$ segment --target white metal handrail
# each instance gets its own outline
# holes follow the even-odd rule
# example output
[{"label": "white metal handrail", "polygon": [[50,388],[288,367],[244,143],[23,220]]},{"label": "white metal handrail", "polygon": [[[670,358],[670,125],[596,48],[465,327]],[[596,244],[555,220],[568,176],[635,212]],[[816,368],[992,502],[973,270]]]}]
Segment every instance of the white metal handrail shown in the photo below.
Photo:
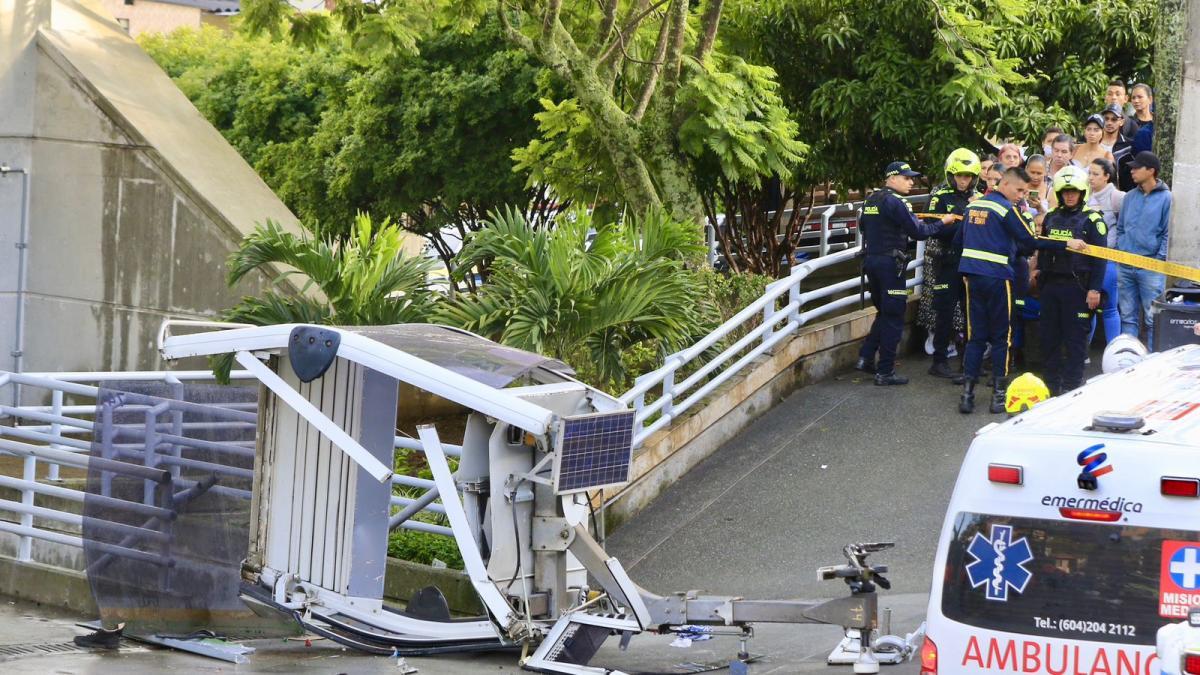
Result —
[{"label": "white metal handrail", "polygon": [[[816,271],[856,259],[862,246],[855,247],[815,259],[794,267],[789,275],[768,285],[763,295],[694,345],[667,357],[661,367],[637,378],[634,386],[618,399],[636,409],[634,447],[640,446],[652,434],[666,426],[739,372],[755,359],[798,331],[800,327],[816,319],[870,298],[870,293],[864,289],[860,275],[817,289],[801,292],[801,283]],[[698,361],[721,342],[742,329],[745,334],[677,383],[676,375]],[[921,285],[923,278],[924,242],[919,242],[915,259],[906,266],[914,275],[906,281],[906,289]],[[845,296],[806,310],[810,304],[844,293],[857,290],[863,293]],[[651,403],[646,403],[646,395],[656,389],[659,397]],[[778,306],[786,298],[786,305]]]},{"label": "white metal handrail", "polygon": [[[78,526],[85,520],[77,508],[53,508],[45,502],[36,505],[37,495],[82,504],[85,499],[152,518],[171,518],[170,512],[154,504],[127,501],[66,487],[61,479],[61,466],[85,470],[95,462],[111,461],[91,457],[92,440],[101,423],[95,417],[100,388],[94,385],[109,381],[162,382],[172,384],[215,381],[211,371],[12,373],[0,371],[0,388],[24,386],[28,396],[36,390],[43,399],[48,393],[50,405],[0,405],[0,417],[12,423],[0,426],[0,455],[22,457],[21,477],[0,475],[0,487],[20,492],[20,502],[0,499],[0,510],[19,515],[19,522],[0,521],[0,531],[19,536],[18,560],[32,561],[34,539],[83,548],[84,538],[60,531],[63,525]],[[256,424],[257,403],[227,403],[216,406],[227,411],[228,420],[199,422],[161,422],[150,416],[146,424],[122,423],[109,425],[137,443],[110,443],[113,461],[144,456],[142,445],[186,446],[244,457],[253,456],[253,446],[243,443],[216,443],[186,436],[193,431],[252,428]],[[166,453],[154,453],[154,466],[178,476],[180,467],[200,468],[231,476],[249,477],[249,471]],[[396,526],[414,530],[452,536],[449,527],[410,519]],[[434,481],[399,474],[391,479],[394,486],[431,490]],[[394,448],[423,451],[418,440],[397,435]],[[393,494],[390,504],[404,511],[421,500]],[[248,491],[217,485],[209,490],[248,500]],[[135,402],[121,407],[124,412],[143,412],[153,416],[155,406]],[[444,515],[443,505],[426,499],[418,511]],[[92,524],[115,532],[129,526],[92,520]],[[461,456],[461,445],[443,444],[447,456]],[[239,382],[254,379],[247,371],[233,371],[231,379]],[[151,542],[164,535],[144,528],[138,535]],[[194,481],[177,478],[179,487],[195,486]],[[121,548],[119,555],[137,555],[136,550]],[[126,461],[119,465],[137,471],[141,468]],[[67,405],[68,396],[77,400]]]},{"label": "white metal handrail", "polygon": [[[638,377],[631,389],[619,397],[620,402],[636,409],[633,447],[641,446],[649,436],[669,424],[760,356],[788,338],[809,322],[870,298],[870,293],[863,286],[864,279],[859,275],[810,291],[801,292],[801,283],[815,272],[856,258],[861,251],[862,233],[857,224],[853,229],[855,245],[831,243],[830,237],[850,234],[850,227],[831,228],[832,216],[839,211],[853,210],[860,215],[862,202],[816,206],[805,216],[820,211],[820,226],[816,232],[808,230],[802,233],[801,240],[818,239],[816,244],[796,247],[796,252],[816,252],[820,257],[792,267],[790,274],[769,284],[763,295],[692,346],[668,356],[661,367]],[[918,242],[916,256],[905,268],[914,275],[906,281],[906,288],[914,288],[923,282],[924,242]],[[703,364],[699,363],[712,349],[743,329],[746,333]],[[710,263],[718,257],[715,232],[708,233]],[[808,305],[851,291],[859,291],[806,310]],[[911,204],[927,203],[930,194],[903,198]],[[676,375],[697,363],[697,369],[677,384]],[[646,395],[656,389],[657,399],[647,404]],[[786,305],[778,306],[786,295]]]}]

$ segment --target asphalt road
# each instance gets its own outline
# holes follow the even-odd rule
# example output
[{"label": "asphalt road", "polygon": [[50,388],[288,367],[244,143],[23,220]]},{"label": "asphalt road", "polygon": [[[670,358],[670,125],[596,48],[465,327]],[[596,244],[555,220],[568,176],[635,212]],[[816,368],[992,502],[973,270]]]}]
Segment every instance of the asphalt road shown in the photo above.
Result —
[{"label": "asphalt road", "polygon": [[[841,546],[855,541],[895,541],[898,547],[873,559],[891,566],[892,591],[881,595],[881,606],[894,608],[892,631],[901,634],[914,629],[924,617],[937,534],[962,456],[978,428],[1000,417],[981,413],[966,417],[956,412],[957,388],[925,375],[923,360],[912,360],[898,369],[914,379],[907,387],[876,387],[853,372],[799,390],[672,486],[641,514],[610,538],[607,546],[640,585],[659,593],[692,589],[751,598],[833,598],[847,593],[843,584],[816,581],[815,567],[842,562]],[[6,673],[90,673],[229,672],[228,664],[173,652],[133,647],[115,655],[72,653],[5,659],[3,645],[69,642],[72,635],[84,632],[71,624],[78,618],[23,605],[0,606],[0,655]],[[830,668],[824,658],[841,637],[836,627],[759,626],[751,651],[768,657],[750,671],[756,675],[807,672],[850,673],[850,667]],[[391,659],[358,655],[319,641],[309,645],[263,640],[250,664],[237,667],[237,672],[342,673],[400,672]],[[668,646],[669,638],[639,635],[628,652],[620,652],[611,639],[591,665],[671,672],[682,662],[729,659],[737,650],[730,637],[696,643],[686,650]],[[518,673],[513,654],[407,659],[425,675],[461,673]],[[895,675],[916,673],[914,664],[883,669]]]},{"label": "asphalt road", "polygon": [[841,562],[841,546],[855,541],[894,541],[896,550],[878,554],[879,562],[890,564],[894,593],[928,593],[936,538],[962,457],[977,429],[1002,417],[981,412],[968,416],[957,413],[958,387],[925,375],[920,361],[898,368],[913,379],[904,387],[877,387],[854,372],[799,390],[763,416],[737,438],[692,470],[608,541],[608,548],[640,584],[656,592],[694,588],[758,598],[827,596],[841,591],[830,582],[817,582],[815,568]]}]

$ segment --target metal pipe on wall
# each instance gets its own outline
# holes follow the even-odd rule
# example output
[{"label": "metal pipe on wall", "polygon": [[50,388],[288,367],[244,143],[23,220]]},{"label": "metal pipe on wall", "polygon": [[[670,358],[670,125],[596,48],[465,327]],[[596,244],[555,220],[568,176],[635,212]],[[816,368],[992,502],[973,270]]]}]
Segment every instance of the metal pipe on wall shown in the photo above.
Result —
[{"label": "metal pipe on wall", "polygon": [[[23,367],[25,332],[25,304],[27,291],[28,271],[27,265],[29,232],[28,222],[29,202],[29,174],[26,169],[16,168],[0,163],[0,178],[7,178],[9,174],[21,174],[22,185],[19,234],[15,246],[18,250],[18,263],[15,316],[15,337],[14,346],[10,354],[13,358],[13,372],[20,373]],[[20,402],[20,383],[13,383],[13,405],[18,406]]]}]

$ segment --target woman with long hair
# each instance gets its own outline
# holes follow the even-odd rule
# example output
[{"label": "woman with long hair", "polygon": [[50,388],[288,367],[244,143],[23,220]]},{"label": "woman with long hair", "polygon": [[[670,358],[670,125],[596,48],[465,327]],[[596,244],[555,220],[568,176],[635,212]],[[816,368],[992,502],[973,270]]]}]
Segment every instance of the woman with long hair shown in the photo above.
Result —
[{"label": "woman with long hair", "polygon": [[[1116,224],[1125,193],[1116,188],[1117,171],[1113,163],[1102,158],[1092,160],[1088,168],[1090,195],[1087,201],[1087,206],[1101,213],[1108,229],[1106,245],[1111,248],[1116,245]],[[1111,342],[1120,332],[1120,319],[1117,306],[1117,264],[1109,261],[1106,266],[1103,288],[1101,311],[1105,334],[1106,342]],[[1087,344],[1090,344],[1095,332],[1094,322]]]},{"label": "woman with long hair", "polygon": [[1090,167],[1094,159],[1104,159],[1111,163],[1115,161],[1111,152],[1101,144],[1104,136],[1104,118],[1098,114],[1088,116],[1084,126],[1084,136],[1085,142],[1076,147],[1073,159],[1082,167]]}]

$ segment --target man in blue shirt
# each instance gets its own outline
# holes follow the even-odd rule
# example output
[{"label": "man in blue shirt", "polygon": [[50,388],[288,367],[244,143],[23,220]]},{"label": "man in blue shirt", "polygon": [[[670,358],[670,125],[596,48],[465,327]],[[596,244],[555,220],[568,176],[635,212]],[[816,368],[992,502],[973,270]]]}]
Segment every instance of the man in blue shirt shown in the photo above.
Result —
[{"label": "man in blue shirt", "polygon": [[959,405],[960,412],[968,414],[974,411],[974,388],[980,376],[985,348],[990,343],[994,381],[990,412],[1004,413],[1008,373],[1008,350],[1011,340],[1011,325],[1013,270],[1010,261],[1017,254],[1028,255],[1036,249],[1083,249],[1087,245],[1079,239],[1063,240],[1036,240],[1034,225],[1014,206],[1027,194],[1030,177],[1022,168],[1007,169],[996,190],[973,202],[968,206],[956,240],[961,240],[963,251],[959,269],[963,275],[967,293],[968,339],[964,361],[964,386]]},{"label": "man in blue shirt", "polygon": [[[1159,159],[1151,151],[1141,151],[1129,165],[1136,188],[1126,194],[1116,225],[1116,249],[1161,260],[1166,260],[1172,195],[1164,182],[1158,179],[1161,166]],[[1118,310],[1121,317],[1121,333],[1139,337],[1139,317],[1144,317],[1146,332],[1146,344],[1153,350],[1153,331],[1152,302],[1164,292],[1166,279],[1163,274],[1121,265],[1118,270]]]},{"label": "man in blue shirt", "polygon": [[[864,238],[863,251],[864,257],[863,266],[867,279],[872,302],[878,313],[862,346],[856,368],[861,371],[874,374],[874,383],[879,386],[908,384],[908,378],[895,374],[895,358],[903,327],[908,292],[904,275],[908,260],[908,238],[921,240],[938,233],[942,224],[953,222],[953,216],[947,215],[942,220],[927,224],[917,219],[910,205],[897,196],[908,194],[920,173],[912,170],[907,163],[898,161],[890,163],[885,170],[885,187],[871,194],[864,203],[860,226]],[[880,359],[876,365],[876,352]]]}]

